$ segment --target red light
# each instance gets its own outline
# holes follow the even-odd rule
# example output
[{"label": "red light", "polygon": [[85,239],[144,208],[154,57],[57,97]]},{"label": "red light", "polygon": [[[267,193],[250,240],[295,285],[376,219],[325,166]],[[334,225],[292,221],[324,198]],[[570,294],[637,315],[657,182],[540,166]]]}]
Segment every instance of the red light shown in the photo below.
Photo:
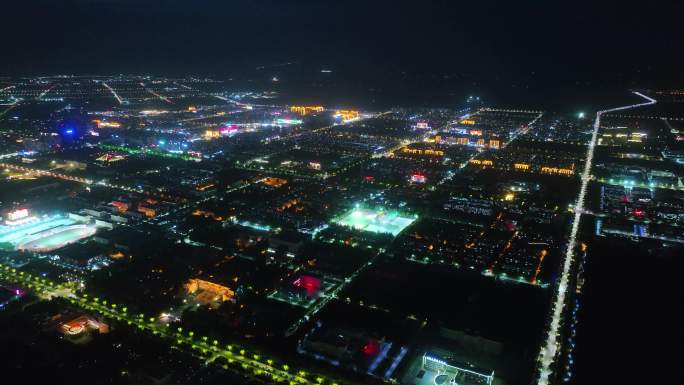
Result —
[{"label": "red light", "polygon": [[226,126],[219,128],[219,132],[221,135],[225,135],[233,133],[239,130],[239,127],[236,125],[228,125],[230,126]]},{"label": "red light", "polygon": [[369,340],[364,346],[362,350],[365,355],[369,356],[373,356],[379,353],[379,345],[378,341],[374,340]]},{"label": "red light", "polygon": [[297,287],[306,289],[308,296],[312,296],[319,290],[321,285],[321,281],[319,278],[307,275],[303,275],[294,281],[293,285]]},{"label": "red light", "polygon": [[411,182],[418,183],[425,183],[426,181],[426,177],[424,174],[420,173],[415,173],[411,175]]}]

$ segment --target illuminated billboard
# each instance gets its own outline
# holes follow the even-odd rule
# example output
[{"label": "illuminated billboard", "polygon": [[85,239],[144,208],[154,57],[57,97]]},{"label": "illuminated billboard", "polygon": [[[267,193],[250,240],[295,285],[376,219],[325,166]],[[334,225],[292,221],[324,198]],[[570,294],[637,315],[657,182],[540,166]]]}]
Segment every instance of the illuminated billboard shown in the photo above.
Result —
[{"label": "illuminated billboard", "polygon": [[24,208],[20,209],[18,209],[9,213],[8,214],[8,220],[12,221],[16,221],[25,218],[27,218],[29,215],[28,209]]}]

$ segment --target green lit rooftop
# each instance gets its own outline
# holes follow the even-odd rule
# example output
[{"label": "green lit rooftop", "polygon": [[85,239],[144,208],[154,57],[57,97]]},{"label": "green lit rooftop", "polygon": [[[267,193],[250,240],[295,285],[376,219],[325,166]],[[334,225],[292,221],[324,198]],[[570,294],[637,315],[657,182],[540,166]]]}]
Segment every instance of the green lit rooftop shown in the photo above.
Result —
[{"label": "green lit rooftop", "polygon": [[417,216],[406,216],[394,211],[389,211],[382,209],[369,209],[357,207],[336,218],[331,221],[339,225],[351,227],[358,230],[380,233],[391,234],[394,236],[398,235],[403,229],[407,227],[417,219]]}]

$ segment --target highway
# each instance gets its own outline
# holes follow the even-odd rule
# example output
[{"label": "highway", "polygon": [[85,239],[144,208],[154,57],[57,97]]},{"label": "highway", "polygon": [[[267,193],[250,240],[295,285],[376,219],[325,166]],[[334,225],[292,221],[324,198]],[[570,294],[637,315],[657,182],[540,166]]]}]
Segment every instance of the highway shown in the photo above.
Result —
[{"label": "highway", "polygon": [[633,93],[649,101],[648,102],[609,109],[597,112],[590,142],[587,149],[586,159],[581,178],[580,191],[576,203],[567,248],[561,263],[561,271],[558,286],[552,300],[550,319],[548,326],[547,336],[541,347],[538,359],[539,367],[537,384],[542,385],[547,385],[551,382],[555,364],[558,353],[561,349],[561,332],[566,304],[566,298],[569,288],[570,275],[574,269],[575,259],[575,250],[580,221],[584,207],[588,184],[591,179],[591,171],[594,153],[600,126],[601,116],[607,113],[640,107],[655,104],[656,100],[637,92]]}]

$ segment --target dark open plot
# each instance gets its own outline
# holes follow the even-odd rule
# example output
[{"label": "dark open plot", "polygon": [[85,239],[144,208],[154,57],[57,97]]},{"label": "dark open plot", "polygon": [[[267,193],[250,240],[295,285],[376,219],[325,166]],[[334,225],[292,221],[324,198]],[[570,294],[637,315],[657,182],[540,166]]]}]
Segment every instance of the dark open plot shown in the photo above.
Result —
[{"label": "dark open plot", "polygon": [[[590,242],[586,269],[587,278],[580,304],[575,360],[576,365],[573,369],[572,384],[602,383],[651,383],[665,373],[669,373],[676,364],[684,337],[681,326],[684,322],[680,306],[684,299],[680,285],[684,251],[681,246],[665,246],[660,242],[632,242],[625,239],[608,237]],[[643,368],[640,370],[623,370],[626,368]]]},{"label": "dark open plot", "polygon": [[331,244],[320,242],[313,242],[304,246],[300,253],[305,258],[310,261],[310,264],[315,268],[325,272],[340,276],[346,276],[358,269],[363,264],[369,261],[372,257],[373,251],[361,248],[353,248],[349,246],[337,244]]},{"label": "dark open plot", "polygon": [[476,273],[403,262],[390,262],[382,265],[360,277],[340,297],[363,301],[368,305],[376,305],[387,308],[399,315],[410,315],[436,322],[444,326],[498,341],[526,345],[535,343],[541,335],[548,306],[549,293],[541,288],[526,285],[504,284]]},{"label": "dark open plot", "polygon": [[419,330],[421,321],[405,317],[399,317],[395,314],[382,308],[373,308],[362,305],[358,302],[350,303],[346,303],[345,297],[340,300],[331,304],[319,315],[319,319],[326,325],[332,325],[350,330],[354,330],[361,331],[377,338],[384,338],[393,342],[404,344],[408,344]]}]

